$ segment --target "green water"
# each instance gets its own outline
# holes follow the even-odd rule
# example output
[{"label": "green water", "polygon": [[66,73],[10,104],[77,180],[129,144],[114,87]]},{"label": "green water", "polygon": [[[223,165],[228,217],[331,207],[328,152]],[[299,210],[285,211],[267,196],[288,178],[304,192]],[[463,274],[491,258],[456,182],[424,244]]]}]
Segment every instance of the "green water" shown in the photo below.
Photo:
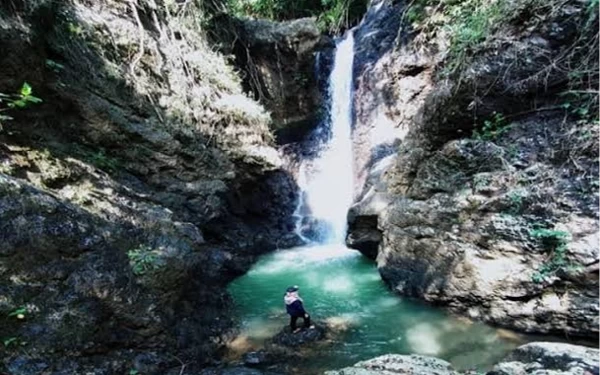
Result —
[{"label": "green water", "polygon": [[288,321],[283,302],[284,289],[290,285],[298,285],[307,310],[315,320],[328,322],[333,328],[333,340],[327,345],[321,345],[308,362],[302,364],[304,373],[318,373],[325,369],[333,369],[351,365],[358,361],[389,353],[407,354],[413,353],[437,356],[450,362],[458,369],[487,369],[514,348],[522,343],[522,339],[507,332],[454,317],[441,310],[413,300],[400,297],[389,291],[380,278],[375,265],[357,252],[338,246],[314,246],[280,251],[263,257],[247,274],[234,281],[229,287],[236,303],[237,313],[242,326],[241,336],[252,349],[258,348],[264,340],[276,334]]}]

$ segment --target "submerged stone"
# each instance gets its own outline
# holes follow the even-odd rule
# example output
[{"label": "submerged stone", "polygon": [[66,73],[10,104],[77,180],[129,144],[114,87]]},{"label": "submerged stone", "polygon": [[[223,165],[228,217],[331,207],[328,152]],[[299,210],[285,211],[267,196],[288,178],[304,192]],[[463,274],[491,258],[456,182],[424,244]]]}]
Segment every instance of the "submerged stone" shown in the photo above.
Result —
[{"label": "submerged stone", "polygon": [[290,328],[286,327],[278,334],[272,339],[273,343],[284,346],[295,347],[304,345],[325,339],[325,329],[316,324],[314,328],[304,329],[297,333],[292,333]]},{"label": "submerged stone", "polygon": [[256,351],[247,353],[243,357],[243,361],[245,365],[250,366],[259,366],[271,364],[273,362],[273,358],[272,354],[265,350]]}]

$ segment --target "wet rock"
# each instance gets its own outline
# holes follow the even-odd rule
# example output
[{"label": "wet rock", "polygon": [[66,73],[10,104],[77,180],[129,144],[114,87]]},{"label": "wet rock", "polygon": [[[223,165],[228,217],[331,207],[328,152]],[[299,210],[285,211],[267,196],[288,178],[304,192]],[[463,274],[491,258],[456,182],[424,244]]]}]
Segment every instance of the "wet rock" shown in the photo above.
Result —
[{"label": "wet rock", "polygon": [[202,375],[285,375],[285,372],[281,373],[275,371],[261,370],[256,369],[242,366],[235,366],[237,367],[214,368],[210,368],[202,370],[199,374]]},{"label": "wet rock", "polygon": [[221,368],[209,369],[202,370],[199,375],[265,375],[265,373],[259,370],[246,367],[240,367]]},{"label": "wet rock", "polygon": [[319,325],[315,325],[314,328],[303,329],[297,333],[292,333],[290,328],[286,327],[271,340],[274,344],[290,347],[294,347],[307,345],[325,339],[325,329]]},{"label": "wet rock", "polygon": [[346,240],[346,245],[350,248],[357,250],[370,259],[375,260],[378,253],[378,248],[382,238],[382,234],[377,228],[377,216],[358,216],[356,219],[350,222],[351,229]]},{"label": "wet rock", "polygon": [[161,367],[165,365],[165,360],[155,353],[143,353],[136,356],[133,361],[133,368],[140,373],[145,374],[153,374],[158,372]]},{"label": "wet rock", "polygon": [[598,349],[569,344],[542,342],[535,342],[521,346],[516,349],[505,359],[494,367],[492,371],[488,372],[488,375],[501,375],[534,374],[544,375],[549,374],[599,374],[599,366],[598,359],[599,353]]},{"label": "wet rock", "polygon": [[257,351],[244,354],[243,359],[244,364],[251,367],[262,366],[271,364],[273,361],[273,357],[271,353],[265,350],[261,350]]},{"label": "wet rock", "polygon": [[49,366],[49,364],[42,360],[38,360],[29,358],[25,356],[19,356],[8,363],[7,368],[11,375],[35,375],[44,372]]},{"label": "wet rock", "polygon": [[452,369],[451,365],[447,362],[437,358],[417,355],[405,355],[389,354],[365,361],[360,362],[351,367],[346,368],[339,370],[325,372],[325,375],[390,375],[394,374],[421,375],[454,375],[458,373]]}]

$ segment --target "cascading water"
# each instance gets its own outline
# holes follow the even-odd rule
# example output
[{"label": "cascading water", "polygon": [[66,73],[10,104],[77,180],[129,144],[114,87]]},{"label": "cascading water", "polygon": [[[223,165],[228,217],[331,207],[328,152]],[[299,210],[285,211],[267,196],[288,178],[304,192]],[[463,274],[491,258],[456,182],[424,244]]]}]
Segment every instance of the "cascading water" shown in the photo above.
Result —
[{"label": "cascading water", "polygon": [[319,324],[327,324],[330,331],[330,343],[311,354],[310,360],[303,360],[297,374],[317,374],[327,370],[351,365],[362,360],[389,353],[435,355],[450,361],[459,369],[483,369],[502,358],[522,341],[519,337],[508,340],[495,330],[485,325],[461,321],[429,306],[394,295],[383,283],[374,264],[344,245],[347,212],[353,200],[353,161],[351,137],[351,119],[353,52],[353,35],[351,31],[338,43],[328,85],[328,118],[316,129],[308,157],[301,163],[298,183],[304,191],[294,216],[298,219],[297,231],[310,245],[293,249],[279,251],[261,258],[248,273],[233,282],[229,289],[236,303],[243,333],[234,342],[245,351],[261,348],[265,340],[275,335],[288,322],[281,296],[288,285],[299,285],[307,309]]},{"label": "cascading water", "polygon": [[[354,54],[354,43],[353,32],[349,31],[346,37],[339,42],[336,49],[333,68],[329,81],[329,91],[330,105],[328,118],[321,126],[328,126],[329,136],[321,141],[326,142],[316,161],[312,162],[310,172],[302,165],[299,172],[300,176],[298,183],[303,192],[304,198],[300,200],[300,205],[305,205],[304,211],[301,207],[297,212],[308,211],[313,219],[323,224],[323,228],[318,243],[344,243],[347,226],[347,212],[353,200],[353,163],[351,129],[352,78]],[[302,232],[298,233],[304,238]]]}]

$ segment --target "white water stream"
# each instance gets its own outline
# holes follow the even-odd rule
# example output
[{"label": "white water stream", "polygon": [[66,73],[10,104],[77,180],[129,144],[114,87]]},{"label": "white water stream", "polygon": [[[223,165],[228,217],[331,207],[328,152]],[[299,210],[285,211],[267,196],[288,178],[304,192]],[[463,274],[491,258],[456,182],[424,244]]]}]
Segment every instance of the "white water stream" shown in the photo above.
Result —
[{"label": "white water stream", "polygon": [[347,227],[347,212],[353,201],[353,160],[351,130],[352,115],[351,110],[353,62],[354,58],[354,38],[351,30],[342,41],[338,43],[334,60],[334,66],[329,79],[329,95],[331,100],[328,123],[331,136],[319,157],[313,164],[309,175],[307,168],[301,166],[300,170],[299,185],[305,196],[305,200],[300,203],[308,206],[312,217],[327,224],[321,242],[326,243],[344,243]]}]

